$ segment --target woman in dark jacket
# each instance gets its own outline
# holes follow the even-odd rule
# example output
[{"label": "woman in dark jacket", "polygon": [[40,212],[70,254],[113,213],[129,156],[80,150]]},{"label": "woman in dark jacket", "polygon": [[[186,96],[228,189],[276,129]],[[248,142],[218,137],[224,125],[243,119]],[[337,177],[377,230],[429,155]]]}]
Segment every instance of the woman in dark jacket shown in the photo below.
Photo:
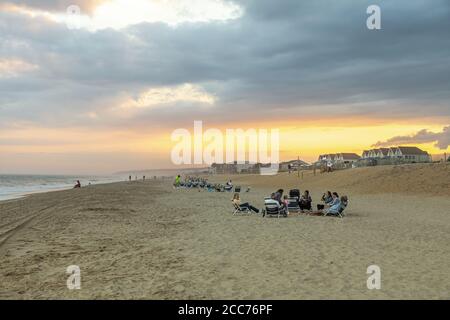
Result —
[{"label": "woman in dark jacket", "polygon": [[308,190],[305,190],[299,201],[299,205],[302,212],[305,210],[312,210],[312,200]]}]

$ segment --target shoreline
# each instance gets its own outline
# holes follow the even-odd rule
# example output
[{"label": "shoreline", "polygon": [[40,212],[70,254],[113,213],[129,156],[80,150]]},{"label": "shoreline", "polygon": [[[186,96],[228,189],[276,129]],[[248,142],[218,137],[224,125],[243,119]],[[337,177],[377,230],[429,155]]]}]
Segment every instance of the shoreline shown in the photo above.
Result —
[{"label": "shoreline", "polygon": [[[73,186],[67,185],[68,186],[54,187],[47,189],[31,191],[20,192],[6,196],[0,198],[0,203],[2,202],[16,200],[23,199],[32,195],[39,194],[55,192],[61,191],[65,191],[73,189]],[[124,181],[104,181],[106,182],[93,183],[86,185],[82,186],[82,188],[85,188],[91,186],[115,183],[126,182]]]}]

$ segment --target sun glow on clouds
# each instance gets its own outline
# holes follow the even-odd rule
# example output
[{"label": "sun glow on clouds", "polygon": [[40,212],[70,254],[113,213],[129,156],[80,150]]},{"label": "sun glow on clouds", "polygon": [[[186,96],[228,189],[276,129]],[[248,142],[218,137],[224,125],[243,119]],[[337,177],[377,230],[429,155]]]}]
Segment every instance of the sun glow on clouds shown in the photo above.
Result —
[{"label": "sun glow on clouds", "polygon": [[1,59],[0,57],[0,78],[8,78],[15,77],[22,73],[29,72],[37,69],[39,67],[36,65],[34,65],[22,60],[18,59]]},{"label": "sun glow on clouds", "polygon": [[[223,0],[135,0],[131,1],[127,0],[110,0],[99,5],[88,15],[81,8],[81,14],[77,16],[77,21],[79,27],[93,31],[109,28],[119,30],[131,25],[147,22],[151,23],[162,22],[174,27],[187,22],[200,22],[225,21],[240,18],[243,14],[243,8],[229,1]],[[73,23],[74,16],[63,12],[56,13],[12,5],[7,5],[3,9],[35,17],[39,16],[58,23]]]},{"label": "sun glow on clouds", "polygon": [[156,106],[171,104],[182,102],[190,102],[199,103],[207,105],[213,105],[216,100],[215,96],[207,92],[205,89],[198,85],[190,84],[178,85],[180,86],[152,88],[140,94],[140,96],[136,99],[132,99],[123,105],[124,108],[150,108]]}]

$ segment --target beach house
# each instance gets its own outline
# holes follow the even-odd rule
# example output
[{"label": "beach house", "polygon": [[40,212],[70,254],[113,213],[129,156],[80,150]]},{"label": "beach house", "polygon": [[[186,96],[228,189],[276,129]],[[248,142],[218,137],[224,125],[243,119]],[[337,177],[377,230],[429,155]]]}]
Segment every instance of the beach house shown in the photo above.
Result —
[{"label": "beach house", "polygon": [[214,174],[230,174],[251,173],[260,173],[260,168],[264,166],[259,163],[253,163],[248,161],[240,162],[235,161],[230,163],[213,163],[209,169],[209,173]]},{"label": "beach house", "polygon": [[355,153],[339,153],[335,155],[335,162],[351,163],[355,161],[358,161],[361,157]]},{"label": "beach house", "polygon": [[289,171],[289,167],[292,171],[296,171],[298,168],[303,169],[301,168],[306,168],[310,166],[309,164],[302,160],[289,160],[291,161],[281,162],[279,165],[279,170],[280,172],[284,172]]},{"label": "beach house", "polygon": [[378,159],[382,159],[388,157],[389,148],[378,148],[380,149],[376,149],[376,158]]},{"label": "beach house", "polygon": [[337,155],[332,153],[328,154],[324,154],[319,157],[319,161],[330,162],[334,163],[336,160]]},{"label": "beach house", "polygon": [[431,161],[431,157],[428,153],[428,152],[422,150],[417,147],[409,147],[401,146],[397,147],[393,147],[389,148],[387,158],[401,160],[408,162],[429,162]]}]

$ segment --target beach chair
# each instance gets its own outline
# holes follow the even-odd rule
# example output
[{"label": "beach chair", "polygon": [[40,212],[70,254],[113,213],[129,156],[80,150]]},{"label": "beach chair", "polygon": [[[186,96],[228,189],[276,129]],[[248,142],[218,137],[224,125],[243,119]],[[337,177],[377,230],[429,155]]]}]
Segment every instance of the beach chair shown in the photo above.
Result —
[{"label": "beach chair", "polygon": [[281,216],[287,217],[287,213],[285,209],[286,208],[281,208],[280,204],[276,201],[270,198],[268,200],[266,197],[265,202],[265,209],[263,213],[263,216],[277,216],[278,219]]},{"label": "beach chair", "polygon": [[348,205],[348,201],[344,203],[341,203],[341,207],[339,209],[337,213],[332,213],[326,212],[325,211],[324,216],[332,215],[333,216],[337,216],[341,218],[343,218],[345,216],[344,212],[346,208]]},{"label": "beach chair", "polygon": [[291,189],[289,192],[289,197],[292,198],[296,198],[297,200],[297,202],[300,198],[300,190],[298,189]]},{"label": "beach chair", "polygon": [[293,212],[299,213],[301,212],[300,205],[299,207],[298,199],[293,197],[289,197],[291,198],[288,198],[288,204],[287,208],[289,213],[295,213]]},{"label": "beach chair", "polygon": [[244,214],[251,213],[250,209],[247,207],[241,207],[237,204],[233,202],[234,209],[233,214],[234,215],[236,215],[240,213],[246,213]]}]

